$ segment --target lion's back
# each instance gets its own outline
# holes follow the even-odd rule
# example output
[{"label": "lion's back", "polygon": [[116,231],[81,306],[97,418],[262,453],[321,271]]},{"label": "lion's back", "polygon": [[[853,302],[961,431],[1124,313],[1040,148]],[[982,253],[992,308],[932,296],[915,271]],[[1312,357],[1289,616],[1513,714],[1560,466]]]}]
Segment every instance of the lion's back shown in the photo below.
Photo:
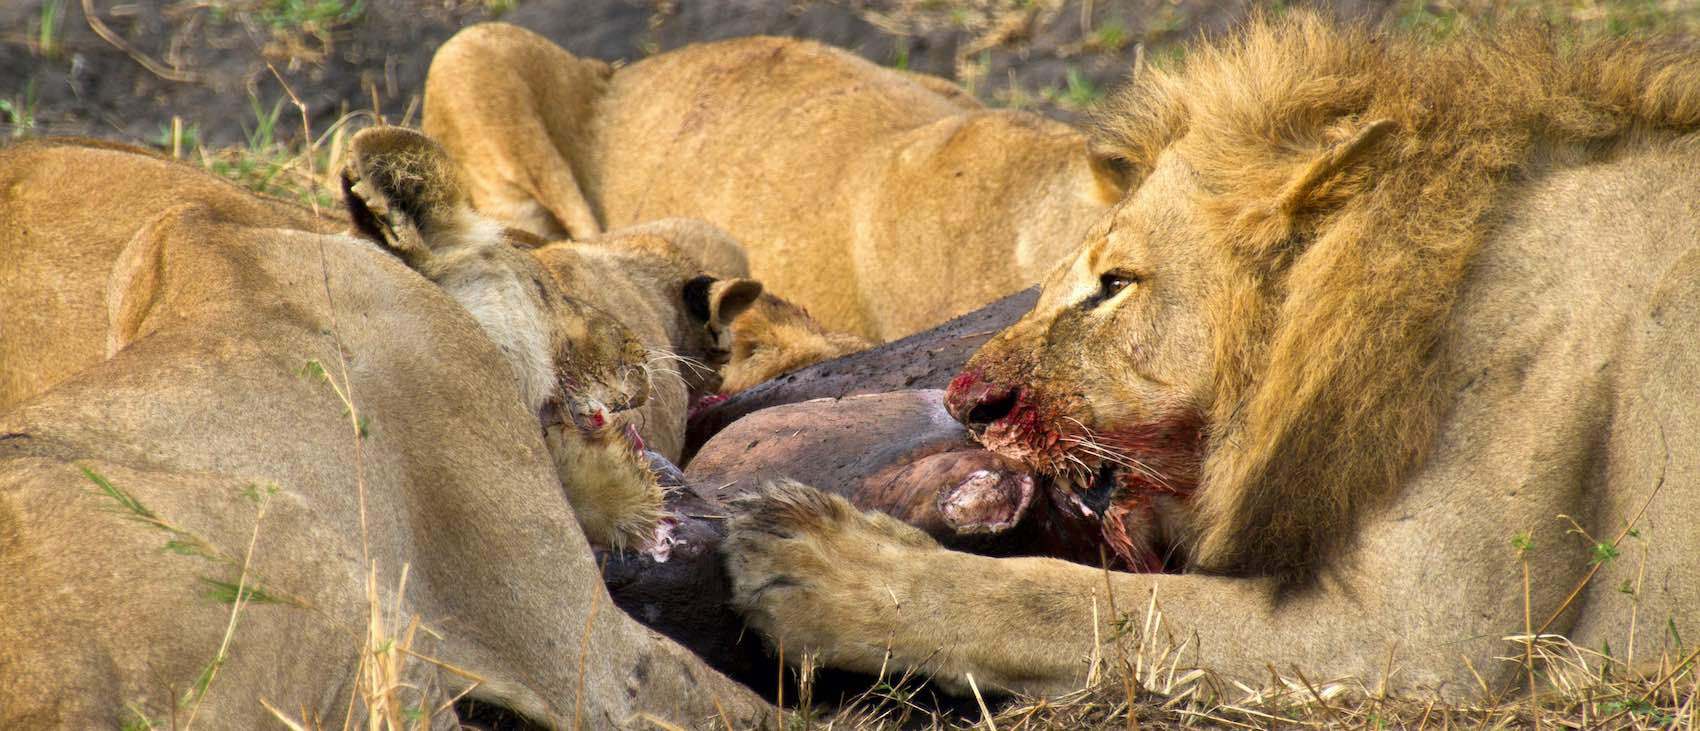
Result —
[{"label": "lion's back", "polygon": [[223,218],[259,225],[326,231],[338,226],[288,202],[255,196],[228,181],[191,166],[136,148],[97,140],[49,139],[19,144],[0,151],[0,268],[0,410],[55,384],[69,374],[104,359],[106,281],[113,261],[138,229],[173,206],[191,201],[206,205]]}]

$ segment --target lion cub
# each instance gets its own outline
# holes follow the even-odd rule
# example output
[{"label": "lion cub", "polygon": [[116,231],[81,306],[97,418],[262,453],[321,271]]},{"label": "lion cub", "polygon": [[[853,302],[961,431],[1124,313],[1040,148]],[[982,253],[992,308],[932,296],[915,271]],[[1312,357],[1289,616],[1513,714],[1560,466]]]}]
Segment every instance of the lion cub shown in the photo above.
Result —
[{"label": "lion cub", "polygon": [[[470,170],[433,143],[432,152],[423,162],[392,154],[397,163],[418,168],[404,181],[409,199],[431,211],[437,234],[446,239],[481,240],[500,234],[529,252],[570,296],[611,315],[631,331],[646,352],[641,358],[652,390],[644,403],[620,404],[609,401],[588,427],[634,430],[643,444],[672,461],[681,458],[687,414],[704,398],[733,393],[794,369],[871,346],[865,339],[826,330],[800,308],[764,291],[761,283],[749,278],[744,246],[719,227],[696,219],[672,218],[656,220],[581,239],[549,241],[518,228],[493,234],[495,223],[474,213],[469,191]],[[488,302],[482,308],[490,318],[513,315],[512,303]],[[607,413],[630,405],[630,412],[615,418]],[[516,227],[526,224],[522,218],[505,222]]]},{"label": "lion cub", "polygon": [[730,396],[788,372],[870,348],[876,344],[855,334],[828,330],[799,306],[776,296],[765,293],[731,323],[731,348],[726,366],[722,370],[721,395]]},{"label": "lion cub", "polygon": [[743,246],[720,228],[696,219],[662,219],[583,239],[550,241],[524,236],[533,253],[571,295],[617,317],[649,349],[645,367],[652,380],[652,398],[618,421],[635,429],[650,448],[673,461],[680,459],[688,413],[701,401],[738,392],[789,371],[872,346],[862,338],[826,330],[799,307],[764,291],[761,283],[748,278]]},{"label": "lion cub", "polygon": [[653,401],[648,351],[633,331],[562,284],[528,237],[474,213],[456,168],[438,144],[420,133],[396,127],[366,129],[353,138],[342,184],[354,227],[385,246],[463,305],[510,361],[527,407],[536,413],[568,500],[589,541],[618,549],[631,545],[663,557],[669,543],[661,489],[643,454],[643,443],[632,430],[617,425],[611,415],[643,408]]}]

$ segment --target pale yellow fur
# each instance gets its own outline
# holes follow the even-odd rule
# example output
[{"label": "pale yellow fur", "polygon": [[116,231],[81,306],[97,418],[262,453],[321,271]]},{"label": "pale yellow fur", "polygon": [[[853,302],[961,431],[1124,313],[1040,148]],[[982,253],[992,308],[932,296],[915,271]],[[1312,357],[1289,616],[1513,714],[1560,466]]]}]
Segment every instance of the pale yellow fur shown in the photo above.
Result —
[{"label": "pale yellow fur", "polygon": [[[549,726],[613,726],[642,712],[685,726],[722,714],[737,727],[769,723],[762,700],[610,606],[597,566],[565,500],[534,410],[523,404],[510,361],[454,299],[368,240],[315,229],[344,227],[239,192],[199,170],[132,151],[36,142],[0,152],[0,180],[12,194],[0,207],[7,226],[0,281],[51,263],[67,273],[64,292],[93,291],[95,309],[111,300],[118,352],[101,361],[105,322],[85,333],[84,310],[47,299],[19,301],[30,289],[0,287],[4,307],[64,314],[59,335],[98,355],[74,370],[36,376],[54,383],[0,414],[0,668],[0,725],[9,728],[102,728],[175,718],[207,728],[259,728],[278,724],[264,703],[310,725],[343,718],[353,702],[354,724],[366,723],[354,683],[378,656],[400,664],[398,698],[431,710],[463,691]],[[263,590],[234,619],[231,605],[208,596],[210,580]],[[65,268],[66,263],[119,262],[108,289],[107,267]],[[137,507],[128,507],[82,472],[97,474]],[[203,695],[187,695],[209,667],[217,671]],[[364,434],[361,439],[339,390],[353,401]],[[367,602],[367,572],[375,574],[376,610]]]},{"label": "pale yellow fur", "polygon": [[[16,145],[0,153],[0,184],[16,193],[0,211],[7,233],[0,245],[7,254],[0,266],[0,308],[7,334],[0,342],[0,409],[11,406],[95,365],[130,342],[150,301],[130,303],[106,296],[108,271],[115,267],[154,277],[148,261],[121,261],[123,246],[149,218],[176,204],[191,202],[220,218],[287,231],[342,232],[350,220],[253,195],[198,169],[131,148],[81,140],[47,140]],[[397,246],[414,247],[400,254],[460,303],[504,356],[527,411],[539,415],[545,402],[558,402],[563,417],[588,410],[641,405],[648,398],[647,351],[628,329],[592,307],[566,296],[535,256],[511,245],[502,229],[466,208],[450,166],[436,164],[438,153],[419,134],[389,127],[355,137],[350,190],[374,213],[395,224],[381,224]],[[623,483],[632,493],[594,512],[614,515],[639,496],[650,503],[631,509],[632,520],[650,520],[623,533],[599,533],[601,526],[631,525],[632,521],[605,521],[588,527],[592,541],[604,545],[642,544],[654,535],[653,519],[660,514],[660,491],[652,479]],[[430,202],[416,207],[426,220],[414,221],[367,178],[375,171],[418,183],[406,193],[393,188],[388,195],[411,195]],[[571,496],[579,485],[572,473],[562,472],[562,482]],[[564,379],[578,386],[565,391]]]}]

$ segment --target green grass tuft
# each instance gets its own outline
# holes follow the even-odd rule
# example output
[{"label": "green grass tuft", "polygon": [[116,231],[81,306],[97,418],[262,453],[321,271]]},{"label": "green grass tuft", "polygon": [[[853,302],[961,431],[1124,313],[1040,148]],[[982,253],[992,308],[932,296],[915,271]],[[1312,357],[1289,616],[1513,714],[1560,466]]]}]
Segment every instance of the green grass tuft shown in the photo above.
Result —
[{"label": "green grass tuft", "polygon": [[[207,587],[204,595],[220,604],[235,604],[238,600],[238,584],[231,582],[204,577],[198,579]],[[289,602],[272,594],[255,582],[249,581],[241,586],[240,599],[243,603],[276,604]]]},{"label": "green grass tuft", "polygon": [[363,18],[365,10],[365,0],[268,0],[260,6],[258,17],[275,28],[301,30],[311,32],[323,32],[339,26],[357,22]]},{"label": "green grass tuft", "polygon": [[44,0],[40,8],[38,20],[37,49],[42,56],[49,58],[59,58],[62,50],[60,39],[63,17],[63,0]]},{"label": "green grass tuft", "polygon": [[160,522],[158,516],[133,496],[115,485],[105,477],[84,466],[78,467],[86,478],[95,484],[99,492],[117,503],[119,507],[113,511],[120,513],[133,520],[156,525]]}]

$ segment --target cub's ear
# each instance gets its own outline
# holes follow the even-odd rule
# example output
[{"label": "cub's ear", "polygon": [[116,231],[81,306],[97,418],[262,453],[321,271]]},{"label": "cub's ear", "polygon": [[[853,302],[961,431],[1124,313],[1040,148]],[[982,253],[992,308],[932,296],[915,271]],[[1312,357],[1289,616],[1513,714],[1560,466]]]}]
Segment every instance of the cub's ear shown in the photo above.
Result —
[{"label": "cub's ear", "polygon": [[1138,181],[1138,169],[1123,151],[1097,141],[1087,143],[1086,152],[1090,169],[1096,182],[1098,199],[1107,205],[1119,202]]},{"label": "cub's ear", "polygon": [[693,318],[715,329],[725,329],[739,315],[752,306],[763,291],[762,283],[754,280],[738,278],[721,280],[705,275],[693,278],[684,284],[682,296],[688,314]]},{"label": "cub's ear", "polygon": [[1316,201],[1324,186],[1349,171],[1364,154],[1398,127],[1391,119],[1380,119],[1365,126],[1350,138],[1335,144],[1311,161],[1303,170],[1284,186],[1277,198],[1277,208],[1290,216]]},{"label": "cub's ear", "polygon": [[470,201],[454,164],[440,144],[421,133],[401,127],[388,126],[365,129],[355,135],[350,143],[349,161],[341,173],[345,204],[357,229],[392,251],[415,269],[421,268],[436,249],[459,243],[458,230],[469,225]]},{"label": "cub's ear", "polygon": [[144,323],[161,299],[165,275],[166,242],[187,229],[207,226],[213,222],[213,212],[204,205],[190,203],[172,207],[139,230],[119,253],[110,273],[107,288],[107,324],[106,357],[111,357],[138,338]]}]

